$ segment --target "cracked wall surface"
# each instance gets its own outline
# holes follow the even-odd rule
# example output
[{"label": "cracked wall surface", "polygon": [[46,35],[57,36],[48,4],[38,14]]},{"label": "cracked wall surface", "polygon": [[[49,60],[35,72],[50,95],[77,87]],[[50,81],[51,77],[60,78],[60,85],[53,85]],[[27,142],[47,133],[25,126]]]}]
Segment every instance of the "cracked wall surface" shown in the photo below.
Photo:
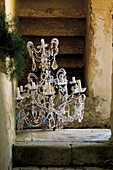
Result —
[{"label": "cracked wall surface", "polygon": [[85,118],[86,116],[89,125],[91,124],[92,126],[109,127],[110,123],[110,116],[111,94],[111,89],[112,81],[111,83],[112,67],[112,20],[111,16],[112,2],[111,0],[110,1],[104,0],[101,1],[95,0],[96,1],[90,0],[86,2],[86,8],[88,9],[86,12],[87,23],[86,42],[85,62],[85,75],[87,90],[86,110],[84,120],[85,122]]}]

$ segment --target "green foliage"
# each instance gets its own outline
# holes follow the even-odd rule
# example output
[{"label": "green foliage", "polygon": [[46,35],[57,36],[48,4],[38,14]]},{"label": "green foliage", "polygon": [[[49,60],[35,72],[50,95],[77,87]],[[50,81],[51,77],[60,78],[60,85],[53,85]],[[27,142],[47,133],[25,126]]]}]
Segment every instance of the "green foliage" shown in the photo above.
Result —
[{"label": "green foliage", "polygon": [[23,74],[23,72],[26,66],[26,64],[28,60],[28,53],[25,42],[22,38],[19,32],[21,30],[21,26],[18,21],[16,17],[16,19],[7,19],[6,15],[4,11],[0,12],[0,63],[3,69],[4,68],[5,70],[6,66],[6,60],[8,56],[10,58],[9,63],[7,67],[7,72],[10,77],[11,80],[16,79],[14,78],[19,79]]}]

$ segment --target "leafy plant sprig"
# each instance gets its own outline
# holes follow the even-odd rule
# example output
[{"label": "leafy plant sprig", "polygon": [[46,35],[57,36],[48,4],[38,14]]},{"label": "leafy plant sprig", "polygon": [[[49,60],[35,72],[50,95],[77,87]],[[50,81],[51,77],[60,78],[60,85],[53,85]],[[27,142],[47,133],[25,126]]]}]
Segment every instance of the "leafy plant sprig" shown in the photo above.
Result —
[{"label": "leafy plant sprig", "polygon": [[0,63],[3,69],[6,69],[6,61],[9,56],[9,62],[7,66],[7,73],[10,77],[11,80],[16,79],[20,79],[23,74],[24,69],[26,68],[26,64],[28,60],[28,53],[25,42],[22,38],[20,33],[21,27],[21,26],[18,21],[17,18],[11,19],[7,19],[6,15],[4,11],[0,12]]}]

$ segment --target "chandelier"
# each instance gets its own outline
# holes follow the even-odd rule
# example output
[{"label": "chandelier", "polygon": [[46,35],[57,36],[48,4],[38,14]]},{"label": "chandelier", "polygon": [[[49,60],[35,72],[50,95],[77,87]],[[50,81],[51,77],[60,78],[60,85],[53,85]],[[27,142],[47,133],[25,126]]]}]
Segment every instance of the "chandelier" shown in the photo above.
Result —
[{"label": "chandelier", "polygon": [[[65,69],[63,68],[58,69],[58,65],[56,59],[56,57],[59,51],[58,47],[59,43],[58,39],[54,38],[51,41],[50,45],[45,43],[44,39],[41,39],[41,44],[37,46],[37,49],[35,48],[33,43],[30,40],[27,44],[28,51],[30,56],[32,60],[32,69],[33,73],[29,73],[27,79],[29,83],[24,86],[17,87],[17,91],[15,100],[16,102],[15,107],[16,105],[16,114],[17,130],[21,130],[26,127],[30,128],[34,128],[38,127],[44,129],[50,128],[54,130],[57,128],[61,128],[69,122],[73,122],[75,120],[82,121],[84,114],[84,102],[86,97],[84,93],[86,90],[86,88],[82,88],[81,84],[81,80],[76,80],[75,77],[72,77],[72,81],[68,81]],[[69,95],[68,91],[68,84],[70,84],[70,89],[71,91]],[[38,76],[34,72],[40,73],[40,76]],[[56,74],[54,73],[56,69]]]}]

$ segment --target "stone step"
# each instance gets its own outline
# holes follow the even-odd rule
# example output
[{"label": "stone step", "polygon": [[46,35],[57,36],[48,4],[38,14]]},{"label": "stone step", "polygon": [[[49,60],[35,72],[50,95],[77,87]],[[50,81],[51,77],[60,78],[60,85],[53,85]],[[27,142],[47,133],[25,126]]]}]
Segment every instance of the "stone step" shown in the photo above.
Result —
[{"label": "stone step", "polygon": [[16,12],[18,17],[27,17],[44,18],[61,18],[59,17],[66,18],[85,18],[85,12],[84,1],[82,0],[63,0],[57,0],[51,1],[53,0],[45,1],[45,3],[41,0],[24,0],[26,1],[21,0],[17,0],[17,8]]},{"label": "stone step", "polygon": [[85,36],[86,30],[86,23],[85,19],[62,18],[21,18],[20,21],[21,25],[22,23],[23,28],[21,33],[25,36],[26,34],[26,36],[30,35],[35,36]]},{"label": "stone step", "polygon": [[20,18],[27,18],[25,17],[34,18],[85,18],[85,9],[78,9],[80,10],[72,9],[54,9],[50,8],[42,9],[35,10],[30,8],[24,9],[21,8],[17,9],[17,16]]},{"label": "stone step", "polygon": [[95,167],[83,167],[79,166],[81,167],[25,167],[13,168],[13,170],[111,170],[109,168],[105,168]]},{"label": "stone step", "polygon": [[99,164],[99,166],[103,166],[107,164],[113,165],[113,145],[109,143],[109,139],[111,132],[110,130],[104,129],[76,129],[68,130],[69,129],[61,131],[56,130],[55,132],[51,131],[48,130],[47,132],[34,130],[25,130],[21,132],[17,133],[17,137],[16,142],[13,147],[13,163],[14,167],[31,166],[66,166],[70,167],[75,166],[73,167],[81,166],[85,167],[86,166],[92,166],[97,167]]},{"label": "stone step", "polygon": [[77,166],[82,165],[82,166],[86,165],[91,166],[91,165],[96,166],[104,164],[106,161],[110,161],[113,162],[113,145],[111,145],[108,143],[71,143],[73,144],[68,143],[42,142],[41,143],[37,142],[30,142],[24,143],[20,142],[22,143],[16,143],[13,148],[13,163],[14,167],[29,166]]}]

